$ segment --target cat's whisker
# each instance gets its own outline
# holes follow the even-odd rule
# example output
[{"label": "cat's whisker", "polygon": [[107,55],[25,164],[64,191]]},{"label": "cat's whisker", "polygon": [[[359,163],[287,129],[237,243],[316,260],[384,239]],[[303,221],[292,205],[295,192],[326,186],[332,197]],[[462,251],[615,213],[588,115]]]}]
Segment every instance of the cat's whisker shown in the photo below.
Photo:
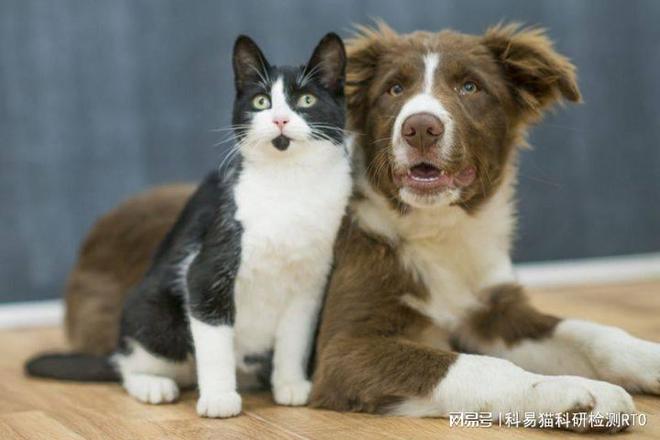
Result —
[{"label": "cat's whisker", "polygon": [[360,133],[352,130],[344,129],[338,127],[334,127],[329,125],[318,125],[313,123],[309,123],[310,127],[314,129],[332,130],[333,131],[340,133],[344,136],[355,136],[360,135]]},{"label": "cat's whisker", "polygon": [[240,150],[239,146],[234,146],[230,151],[225,154],[225,156],[218,167],[218,171],[222,171],[226,163],[229,166],[235,157],[239,154]]},{"label": "cat's whisker", "polygon": [[222,127],[211,129],[209,130],[212,132],[216,132],[233,131],[242,129],[246,129],[250,128],[250,124],[234,124],[236,125],[231,125],[227,127]]},{"label": "cat's whisker", "polygon": [[229,142],[238,140],[236,139],[238,138],[234,135],[230,135],[224,139],[214,144],[213,143],[213,147],[218,147],[223,145]]},{"label": "cat's whisker", "polygon": [[338,143],[342,142],[335,139],[334,139],[326,134],[321,132],[317,130],[312,130],[311,133],[312,137],[316,137],[322,139],[322,140],[326,140],[333,143]]},{"label": "cat's whisker", "polygon": [[319,128],[332,130],[337,131],[344,133],[348,133],[351,131],[342,128],[330,125],[318,123],[309,123],[308,125],[313,128]]}]

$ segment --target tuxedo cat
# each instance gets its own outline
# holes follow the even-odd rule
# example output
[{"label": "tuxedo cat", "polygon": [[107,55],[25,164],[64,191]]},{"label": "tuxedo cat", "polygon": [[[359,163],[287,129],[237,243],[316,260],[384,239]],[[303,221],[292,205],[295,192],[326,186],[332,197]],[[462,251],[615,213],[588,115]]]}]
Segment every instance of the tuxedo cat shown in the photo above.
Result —
[{"label": "tuxedo cat", "polygon": [[237,391],[237,371],[259,377],[272,366],[270,379],[276,403],[288,405],[305,405],[311,387],[305,371],[332,260],[333,245],[351,191],[350,158],[344,139],[345,106],[343,90],[346,58],[343,43],[336,34],[330,33],[320,41],[306,66],[294,67],[271,66],[253,40],[241,35],[235,42],[233,57],[236,93],[232,119],[237,142],[224,165],[209,174],[188,202],[173,228],[162,242],[144,279],[131,293],[123,311],[118,351],[109,358],[72,354],[43,356],[28,362],[27,371],[33,375],[74,380],[120,380],[129,394],[142,401],[154,404],[172,402],[178,397],[180,387],[199,384],[198,414],[209,417],[230,417],[241,412],[241,399]]}]

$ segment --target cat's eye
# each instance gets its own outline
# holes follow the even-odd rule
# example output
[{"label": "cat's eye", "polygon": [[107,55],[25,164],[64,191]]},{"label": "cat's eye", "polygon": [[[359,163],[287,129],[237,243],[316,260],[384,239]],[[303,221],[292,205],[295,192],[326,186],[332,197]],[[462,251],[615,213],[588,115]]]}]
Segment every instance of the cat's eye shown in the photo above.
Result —
[{"label": "cat's eye", "polygon": [[270,108],[271,104],[270,100],[266,95],[262,94],[258,94],[253,98],[252,103],[253,108],[257,110],[264,110]]},{"label": "cat's eye", "polygon": [[467,82],[463,83],[459,90],[459,93],[463,95],[468,95],[473,94],[479,91],[479,87],[476,82],[472,81],[465,81]]},{"label": "cat's eye", "polygon": [[389,90],[389,94],[393,96],[398,96],[402,94],[404,89],[403,90],[403,86],[401,84],[397,83],[397,84],[392,85],[390,89]]},{"label": "cat's eye", "polygon": [[311,107],[316,103],[317,99],[314,95],[310,94],[302,94],[298,100],[297,105],[297,106],[303,108],[307,108]]}]

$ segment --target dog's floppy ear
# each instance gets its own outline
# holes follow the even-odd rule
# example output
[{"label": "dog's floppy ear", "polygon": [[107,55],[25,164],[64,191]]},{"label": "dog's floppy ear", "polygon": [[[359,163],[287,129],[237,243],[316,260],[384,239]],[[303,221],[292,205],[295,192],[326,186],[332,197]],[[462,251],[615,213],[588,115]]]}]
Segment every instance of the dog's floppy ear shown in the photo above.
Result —
[{"label": "dog's floppy ear", "polygon": [[512,89],[514,97],[523,110],[534,116],[539,116],[546,109],[562,99],[573,102],[579,102],[581,98],[576,80],[575,67],[568,59],[557,52],[543,29],[537,28],[523,28],[518,24],[514,23],[506,25],[499,25],[488,29],[482,38],[482,42],[491,52],[502,68]]},{"label": "dog's floppy ear", "polygon": [[375,75],[378,63],[386,48],[387,42],[391,37],[396,37],[396,33],[383,22],[379,20],[376,27],[356,26],[357,34],[346,42],[346,47],[348,59],[346,85],[345,89],[350,125],[360,130],[364,123],[367,111],[370,85]]},{"label": "dog's floppy ear", "polygon": [[255,42],[250,38],[244,35],[240,35],[235,42],[233,52],[233,66],[236,91],[241,93],[246,84],[250,81],[262,81],[268,77],[269,64],[265,57]]}]

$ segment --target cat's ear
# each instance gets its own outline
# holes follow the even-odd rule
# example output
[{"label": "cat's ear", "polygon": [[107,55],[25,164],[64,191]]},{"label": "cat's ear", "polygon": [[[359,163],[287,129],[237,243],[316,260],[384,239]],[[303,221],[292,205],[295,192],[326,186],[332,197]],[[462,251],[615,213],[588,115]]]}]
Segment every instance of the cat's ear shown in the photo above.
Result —
[{"label": "cat's ear", "polygon": [[342,39],[336,33],[328,33],[319,42],[305,68],[305,76],[318,78],[322,85],[334,93],[343,94],[343,90],[346,72],[346,53]]},{"label": "cat's ear", "polygon": [[233,65],[236,91],[240,93],[248,82],[262,81],[267,78],[270,65],[256,43],[250,38],[244,35],[240,35],[235,41],[233,53]]}]

